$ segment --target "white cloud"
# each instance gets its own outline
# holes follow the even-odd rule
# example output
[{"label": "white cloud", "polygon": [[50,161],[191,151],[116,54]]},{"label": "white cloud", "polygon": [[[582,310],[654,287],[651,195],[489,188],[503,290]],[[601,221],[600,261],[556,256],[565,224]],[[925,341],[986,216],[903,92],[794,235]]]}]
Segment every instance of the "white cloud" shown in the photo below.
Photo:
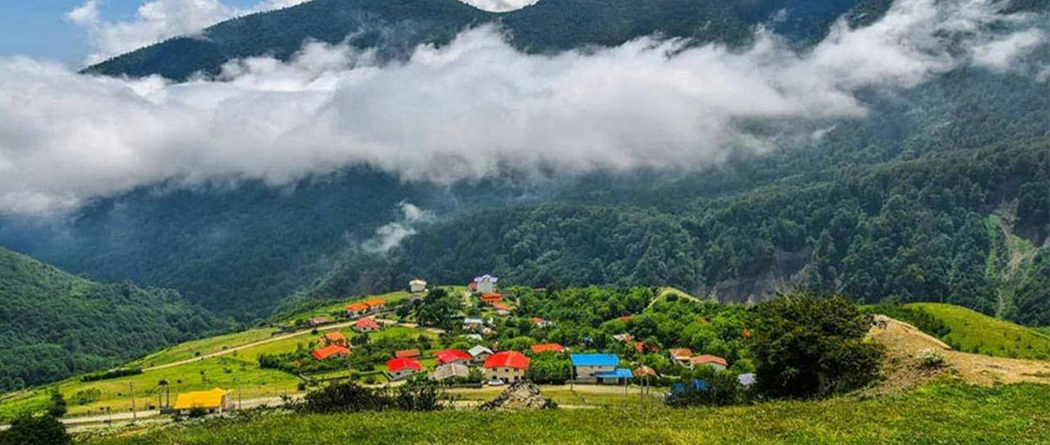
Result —
[{"label": "white cloud", "polygon": [[134,20],[113,22],[104,20],[99,13],[100,0],[87,0],[83,5],[67,13],[67,19],[87,31],[96,52],[88,57],[87,64],[98,63],[108,58],[158,42],[171,37],[194,34],[213,24],[244,14],[282,8],[302,3],[307,0],[265,0],[249,9],[241,9],[228,6],[218,0],[154,0],[139,6]]},{"label": "white cloud", "polygon": [[999,71],[1004,71],[1012,68],[1018,59],[1046,41],[1046,34],[1040,29],[1028,29],[1007,35],[1001,38],[992,40],[975,47],[973,53],[975,63]]},{"label": "white cloud", "polygon": [[[310,44],[289,64],[262,57],[229,63],[218,80],[200,79],[175,86],[155,77],[133,81],[78,75],[61,66],[23,58],[0,59],[0,209],[0,212],[32,213],[68,209],[95,197],[116,195],[136,187],[166,182],[176,186],[252,178],[278,185],[312,174],[331,172],[352,164],[367,164],[410,180],[444,183],[488,177],[508,171],[574,173],[598,169],[627,170],[643,167],[690,171],[719,163],[736,150],[764,151],[778,140],[804,140],[832,120],[864,116],[866,109],[854,94],[858,89],[911,87],[976,57],[956,50],[992,41],[980,30],[1005,18],[986,12],[986,0],[898,0],[884,18],[867,28],[852,30],[839,23],[826,41],[801,54],[762,30],[752,48],[737,52],[715,44],[686,49],[683,42],[644,38],[613,48],[548,56],[519,54],[492,28],[471,29],[443,48],[420,47],[407,62],[381,66],[369,55],[345,47]],[[799,133],[783,139],[747,132],[741,123],[790,119]],[[406,232],[392,226],[386,236],[393,240]]]},{"label": "white cloud", "polygon": [[538,0],[460,0],[468,4],[480,9],[493,12],[505,12],[520,9],[538,2]]},{"label": "white cloud", "polygon": [[415,225],[432,217],[429,212],[410,203],[402,202],[400,208],[402,215],[401,219],[382,226],[376,230],[374,238],[362,243],[362,248],[366,251],[373,253],[386,254],[399,245],[406,239],[416,234]]}]

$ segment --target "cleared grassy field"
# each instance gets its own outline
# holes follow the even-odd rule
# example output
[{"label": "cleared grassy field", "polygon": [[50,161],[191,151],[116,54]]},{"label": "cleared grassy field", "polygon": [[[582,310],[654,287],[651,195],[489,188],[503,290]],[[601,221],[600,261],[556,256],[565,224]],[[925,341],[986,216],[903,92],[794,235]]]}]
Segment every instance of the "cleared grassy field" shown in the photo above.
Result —
[{"label": "cleared grassy field", "polygon": [[947,304],[929,303],[914,303],[906,306],[924,311],[938,319],[951,329],[951,333],[941,340],[962,351],[1002,357],[1050,360],[1050,336],[1036,330],[998,319],[964,308]]},{"label": "cleared grassy field", "polygon": [[199,355],[204,355],[271,338],[274,328],[261,328],[186,342],[165,349],[149,355],[141,360],[131,363],[130,366],[140,366],[144,368],[190,359]]},{"label": "cleared grassy field", "polygon": [[432,413],[385,412],[336,415],[258,415],[253,418],[215,421],[150,432],[142,436],[90,438],[88,444],[199,444],[232,443],[249,445],[290,444],[489,443],[512,444],[539,443],[633,443],[708,444],[771,443],[815,444],[834,443],[862,444],[881,443],[1046,443],[1050,435],[1050,391],[1047,386],[1029,384],[985,388],[956,385],[927,387],[902,396],[861,399],[848,397],[816,402],[772,402],[752,406],[711,409],[675,410],[664,408],[562,410],[531,412],[448,411]]}]

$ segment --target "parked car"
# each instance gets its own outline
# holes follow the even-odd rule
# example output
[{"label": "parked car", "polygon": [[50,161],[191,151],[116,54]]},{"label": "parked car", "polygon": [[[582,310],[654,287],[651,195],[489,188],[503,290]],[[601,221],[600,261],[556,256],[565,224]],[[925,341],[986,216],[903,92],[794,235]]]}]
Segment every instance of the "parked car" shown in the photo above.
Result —
[{"label": "parked car", "polygon": [[502,380],[497,378],[498,379],[493,379],[488,381],[487,384],[489,386],[500,386],[506,383]]}]

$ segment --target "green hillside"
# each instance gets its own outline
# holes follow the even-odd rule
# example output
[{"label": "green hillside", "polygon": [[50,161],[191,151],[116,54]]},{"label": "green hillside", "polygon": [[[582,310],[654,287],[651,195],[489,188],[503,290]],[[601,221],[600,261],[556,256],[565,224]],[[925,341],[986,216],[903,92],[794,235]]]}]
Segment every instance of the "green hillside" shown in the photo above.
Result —
[{"label": "green hillside", "polygon": [[205,311],[184,301],[177,292],[170,290],[141,288],[129,283],[101,284],[77,277],[23,255],[0,248],[0,327],[0,392],[51,382],[77,374],[113,366],[153,350],[192,338],[210,334],[227,325]]},{"label": "green hillside", "polygon": [[940,333],[939,337],[954,348],[961,351],[1002,357],[1050,360],[1050,336],[1042,332],[988,316],[965,308],[946,304],[930,303],[915,303],[905,307],[916,309],[930,315],[947,328],[947,334]]},{"label": "green hillside", "polygon": [[[523,50],[540,53],[572,49],[588,45],[617,45],[637,37],[658,33],[670,37],[690,37],[698,40],[737,43],[750,40],[752,26],[762,23],[792,39],[809,40],[824,34],[832,20],[858,6],[858,10],[877,16],[889,5],[881,1],[831,0],[805,2],[790,0],[715,2],[696,0],[545,0],[526,8],[499,14],[482,11],[456,0],[315,0],[289,8],[245,16],[218,24],[203,31],[203,38],[177,37],[112,59],[87,69],[91,73],[138,76],[157,74],[180,81],[197,72],[213,74],[229,59],[265,55],[287,59],[300,49],[304,41],[319,41],[334,44],[345,42],[354,47],[376,49],[381,58],[403,58],[421,44],[445,44],[464,28],[484,23],[497,23],[508,31],[513,44]],[[792,20],[778,22],[770,19],[780,10],[790,11]]]},{"label": "green hillside", "polygon": [[612,409],[511,412],[445,411],[430,413],[390,412],[337,415],[281,415],[245,416],[237,420],[219,420],[149,432],[142,436],[109,436],[87,441],[91,444],[199,444],[234,443],[246,445],[293,444],[485,443],[518,444],[545,443],[585,444],[596,443],[736,444],[741,443],[847,444],[961,443],[1038,443],[1050,436],[1050,392],[1042,385],[1015,385],[990,388],[959,386],[932,386],[902,396],[861,399],[846,397],[816,402],[771,402],[748,406],[710,409]]}]

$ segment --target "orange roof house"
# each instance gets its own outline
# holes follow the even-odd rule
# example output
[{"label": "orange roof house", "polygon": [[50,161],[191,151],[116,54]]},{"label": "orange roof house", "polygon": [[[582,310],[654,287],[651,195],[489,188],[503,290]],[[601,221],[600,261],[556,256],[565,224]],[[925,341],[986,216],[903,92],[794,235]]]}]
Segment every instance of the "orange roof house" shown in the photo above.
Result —
[{"label": "orange roof house", "polygon": [[701,365],[719,365],[723,368],[727,367],[727,362],[724,358],[716,356],[710,355],[702,355],[691,358],[694,365],[700,364]]},{"label": "orange roof house", "polygon": [[503,297],[502,293],[489,293],[481,296],[481,301],[488,303],[494,303],[502,301]]},{"label": "orange roof house", "polygon": [[395,352],[395,358],[417,358],[421,356],[419,349],[413,349],[409,350],[403,350]]},{"label": "orange roof house", "polygon": [[643,365],[633,370],[633,375],[636,377],[659,377],[655,370],[647,366]]},{"label": "orange roof house", "polygon": [[312,354],[315,360],[325,360],[332,357],[339,356],[344,356],[349,354],[350,350],[344,346],[336,345],[332,345],[315,350]]},{"label": "orange roof house", "polygon": [[364,300],[364,304],[371,308],[381,308],[385,307],[386,303],[384,300],[377,298],[373,298],[365,301]]},{"label": "orange roof house", "polygon": [[360,303],[353,303],[348,305],[347,308],[348,313],[361,313],[365,312],[370,308],[367,304],[358,302]]},{"label": "orange roof house", "polygon": [[534,354],[538,354],[546,352],[560,353],[564,353],[567,349],[565,347],[557,343],[549,343],[545,344],[538,344],[531,346],[531,350]]},{"label": "orange roof house", "polygon": [[675,360],[687,360],[691,359],[692,355],[692,351],[687,348],[673,348],[668,351],[671,357]]},{"label": "orange roof house", "polygon": [[332,331],[324,334],[321,338],[319,343],[323,346],[332,345],[338,345],[345,346],[347,339],[341,332],[337,331]]}]

